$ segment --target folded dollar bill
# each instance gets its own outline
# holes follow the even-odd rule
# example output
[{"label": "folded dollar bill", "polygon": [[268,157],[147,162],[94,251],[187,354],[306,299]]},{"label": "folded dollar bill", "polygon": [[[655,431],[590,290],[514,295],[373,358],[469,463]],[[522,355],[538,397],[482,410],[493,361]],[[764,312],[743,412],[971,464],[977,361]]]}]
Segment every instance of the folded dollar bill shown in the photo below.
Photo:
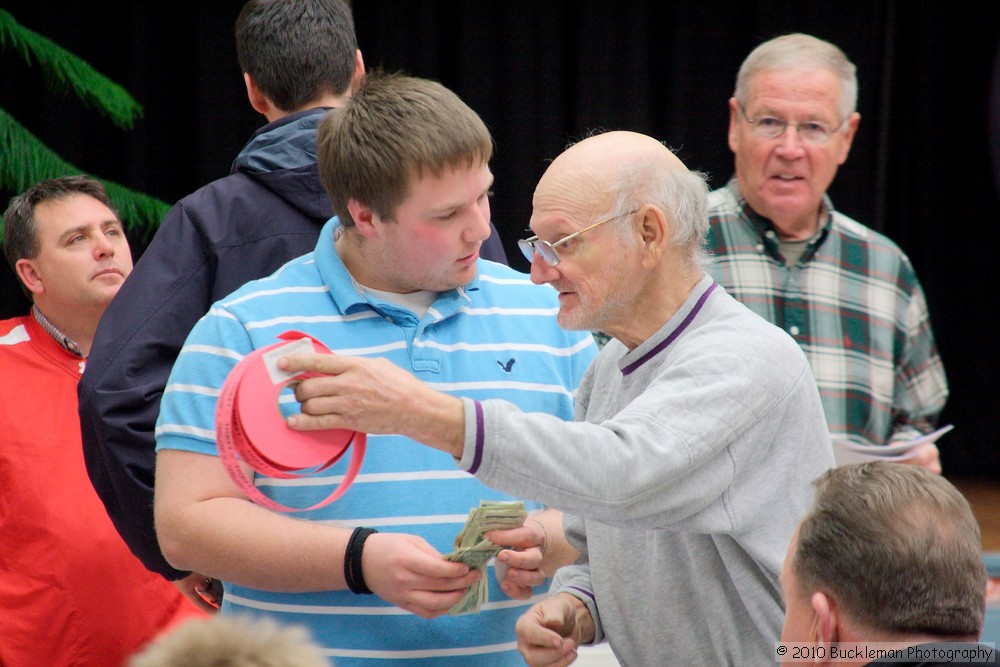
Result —
[{"label": "folded dollar bill", "polygon": [[[493,543],[484,536],[487,531],[516,528],[522,525],[527,515],[522,501],[505,501],[485,500],[480,502],[479,508],[471,508],[463,528],[455,538],[453,551],[443,556],[447,560],[466,563],[472,568],[485,572],[489,561],[503,548]],[[488,580],[483,576],[478,583],[470,587],[461,600],[448,611],[449,615],[458,615],[468,613],[478,613],[484,603],[488,601]]]}]

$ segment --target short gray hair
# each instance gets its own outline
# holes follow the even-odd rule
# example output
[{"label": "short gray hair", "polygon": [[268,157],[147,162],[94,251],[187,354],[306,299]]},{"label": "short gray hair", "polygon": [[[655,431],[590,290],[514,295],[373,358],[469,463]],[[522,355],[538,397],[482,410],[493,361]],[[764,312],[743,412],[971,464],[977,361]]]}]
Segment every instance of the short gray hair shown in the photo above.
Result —
[{"label": "short gray hair", "polygon": [[[622,168],[617,182],[610,184],[611,191],[615,193],[615,201],[609,216],[619,216],[628,221],[627,214],[651,203],[664,212],[674,231],[671,243],[687,252],[687,257],[693,268],[704,267],[708,257],[704,247],[709,224],[707,205],[708,186],[705,173],[674,168],[664,168],[662,164],[647,162],[633,162]],[[623,241],[628,242],[624,235],[627,225],[622,221],[614,226]]]},{"label": "short gray hair", "polygon": [[855,65],[850,61],[841,49],[829,42],[801,33],[793,33],[774,38],[759,45],[745,59],[738,72],[734,97],[745,109],[752,80],[760,72],[766,70],[784,70],[805,67],[830,70],[842,84],[838,112],[842,121],[856,110],[858,87]]}]

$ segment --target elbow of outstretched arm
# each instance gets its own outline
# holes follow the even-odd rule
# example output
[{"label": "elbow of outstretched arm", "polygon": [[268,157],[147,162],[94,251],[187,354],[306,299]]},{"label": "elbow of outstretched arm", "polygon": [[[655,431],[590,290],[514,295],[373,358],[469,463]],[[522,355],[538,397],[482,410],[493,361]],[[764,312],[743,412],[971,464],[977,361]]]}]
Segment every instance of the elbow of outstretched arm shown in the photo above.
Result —
[{"label": "elbow of outstretched arm", "polygon": [[200,526],[198,504],[186,499],[172,498],[166,489],[157,488],[154,495],[154,526],[157,540],[161,554],[170,566],[182,571],[201,571],[195,564],[200,544],[204,544],[200,536],[204,531]]},{"label": "elbow of outstretched arm", "polygon": [[153,496],[153,521],[159,548],[165,560],[173,567],[179,570],[205,572],[195,563],[208,557],[207,551],[215,542],[218,524],[213,522],[216,518],[211,501],[219,497],[214,484],[224,477],[223,485],[228,484],[228,478],[217,469],[220,465],[217,457],[179,450],[163,449],[157,453],[155,482]]},{"label": "elbow of outstretched arm", "polygon": [[155,525],[157,538],[161,552],[165,560],[174,568],[187,571],[193,569],[189,562],[191,549],[190,543],[183,531],[178,529],[177,524],[182,523],[173,519],[168,510],[157,507],[155,513]]}]

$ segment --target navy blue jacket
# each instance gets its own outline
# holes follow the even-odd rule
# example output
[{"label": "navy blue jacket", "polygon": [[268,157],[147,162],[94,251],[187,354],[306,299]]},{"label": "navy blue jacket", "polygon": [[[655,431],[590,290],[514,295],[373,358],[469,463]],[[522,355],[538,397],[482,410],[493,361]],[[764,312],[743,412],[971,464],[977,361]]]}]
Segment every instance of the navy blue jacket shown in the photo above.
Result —
[{"label": "navy blue jacket", "polygon": [[[251,280],[269,275],[289,260],[313,250],[323,224],[334,214],[317,172],[315,143],[316,129],[325,109],[314,109],[283,118],[259,129],[237,157],[231,175],[213,182],[180,200],[168,213],[146,250],[101,319],[79,386],[79,405],[85,462],[91,480],[119,534],[145,566],[171,580],[187,575],[169,565],[161,554],[154,529],[153,498],[155,452],[154,430],[161,396],[173,364],[190,330],[212,304]],[[480,251],[484,258],[507,263],[496,229]]]}]

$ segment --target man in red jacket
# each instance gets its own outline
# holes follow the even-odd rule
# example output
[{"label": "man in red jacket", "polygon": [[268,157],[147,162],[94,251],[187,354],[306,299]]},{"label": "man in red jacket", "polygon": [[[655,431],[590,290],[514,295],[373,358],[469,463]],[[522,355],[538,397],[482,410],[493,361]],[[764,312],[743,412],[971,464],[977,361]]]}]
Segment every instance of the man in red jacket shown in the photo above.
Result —
[{"label": "man in red jacket", "polygon": [[33,303],[30,315],[0,321],[0,495],[0,663],[6,667],[118,665],[158,633],[181,619],[207,613],[194,605],[173,585],[145,568],[120,539],[90,483],[83,463],[76,390],[100,317],[132,269],[130,249],[117,214],[101,183],[78,175],[42,181],[12,200],[4,215],[3,251]]}]

